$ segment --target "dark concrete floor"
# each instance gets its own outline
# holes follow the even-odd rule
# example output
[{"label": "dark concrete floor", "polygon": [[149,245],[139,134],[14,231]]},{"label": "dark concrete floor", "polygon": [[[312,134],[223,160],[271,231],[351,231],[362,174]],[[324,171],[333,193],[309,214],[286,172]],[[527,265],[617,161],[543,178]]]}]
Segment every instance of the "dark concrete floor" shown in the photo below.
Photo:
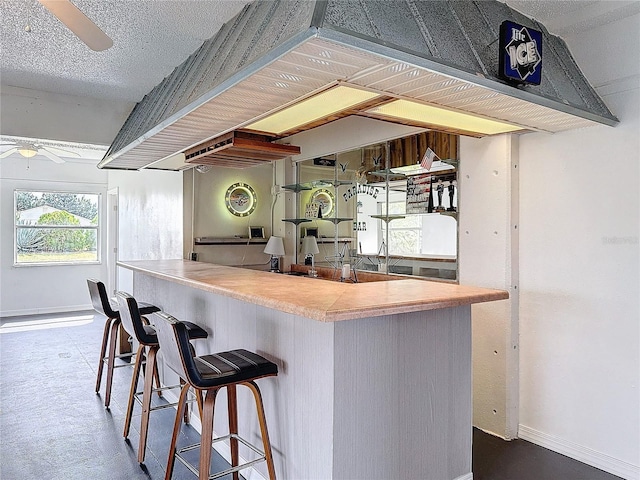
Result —
[{"label": "dark concrete floor", "polygon": [[473,480],[620,480],[620,478],[552,451],[520,439],[508,442],[474,428],[473,439]]},{"label": "dark concrete floor", "polygon": [[[102,480],[163,479],[175,410],[169,408],[152,412],[145,465],[141,467],[137,461],[139,416],[133,416],[130,443],[123,441],[122,432],[131,373],[130,369],[119,369],[115,371],[111,407],[105,410],[102,397],[94,394],[95,376],[104,318],[90,312],[0,319],[0,479],[5,480],[55,479],[66,480]],[[474,480],[615,480],[619,478],[522,440],[506,442],[475,429],[473,457]],[[199,442],[199,435],[191,426],[183,425],[179,446]],[[177,461],[173,478],[192,480],[196,477]],[[224,461],[218,456],[212,471],[225,468]]]},{"label": "dark concrete floor", "polygon": [[[141,466],[137,461],[140,414],[140,407],[136,406],[128,442],[122,436],[132,369],[120,368],[115,371],[110,409],[104,409],[103,396],[94,394],[97,366],[104,318],[91,312],[3,319],[0,323],[0,479],[5,480],[50,479],[71,480],[98,480],[163,479],[176,410],[170,408],[154,411],[151,415],[145,465]],[[189,425],[183,425],[178,446],[185,446],[199,442],[199,433]],[[33,330],[18,331],[19,322],[45,322],[49,319],[62,319],[66,317],[76,320],[38,325]],[[197,478],[180,463],[176,462],[173,479],[193,479]],[[212,461],[212,472],[223,470],[227,466],[218,454]],[[198,449],[186,454],[197,465]],[[106,376],[105,367],[101,391],[103,395]]]}]

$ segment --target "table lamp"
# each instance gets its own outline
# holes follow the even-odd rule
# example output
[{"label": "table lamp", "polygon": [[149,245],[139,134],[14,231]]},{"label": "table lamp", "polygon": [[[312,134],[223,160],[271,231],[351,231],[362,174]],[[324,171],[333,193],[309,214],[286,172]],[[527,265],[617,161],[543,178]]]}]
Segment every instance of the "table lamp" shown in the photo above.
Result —
[{"label": "table lamp", "polygon": [[268,241],[264,249],[264,253],[271,254],[270,265],[270,272],[280,273],[280,257],[285,255],[283,240],[281,237],[271,236]]},{"label": "table lamp", "polygon": [[317,273],[315,269],[314,260],[314,255],[320,252],[317,243],[316,236],[304,236],[302,244],[302,253],[307,257],[311,257],[311,270],[309,270],[309,277],[317,277]]}]

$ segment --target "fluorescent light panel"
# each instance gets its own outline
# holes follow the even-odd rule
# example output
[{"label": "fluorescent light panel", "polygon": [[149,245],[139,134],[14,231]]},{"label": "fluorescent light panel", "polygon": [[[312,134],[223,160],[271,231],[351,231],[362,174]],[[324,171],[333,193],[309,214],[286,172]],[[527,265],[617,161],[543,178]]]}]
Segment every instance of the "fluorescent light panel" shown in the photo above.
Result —
[{"label": "fluorescent light panel", "polygon": [[375,115],[396,118],[402,120],[407,120],[428,125],[440,126],[452,129],[490,135],[524,130],[519,126],[483,118],[468,114],[449,110],[402,99],[398,99],[386,104],[369,109],[365,112]]},{"label": "fluorescent light panel", "polygon": [[343,85],[339,85],[302,101],[266,117],[245,127],[254,130],[279,135],[288,131],[342,111],[364,102],[380,96],[380,94]]}]

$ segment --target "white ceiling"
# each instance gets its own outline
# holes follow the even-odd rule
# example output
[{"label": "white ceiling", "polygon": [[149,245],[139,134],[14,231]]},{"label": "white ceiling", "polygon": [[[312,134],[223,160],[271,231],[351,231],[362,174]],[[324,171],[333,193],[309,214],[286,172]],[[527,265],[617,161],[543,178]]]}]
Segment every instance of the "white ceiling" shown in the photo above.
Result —
[{"label": "white ceiling", "polygon": [[[137,102],[207,39],[215,35],[222,24],[234,16],[247,2],[243,0],[135,0],[73,0],[74,4],[114,40],[114,46],[104,52],[93,52],[35,0],[2,0],[0,4],[2,21],[0,25],[0,79],[3,86],[13,86],[62,94],[101,99],[128,104]],[[510,6],[543,23],[553,33],[563,36],[611,22],[638,11],[639,1],[545,0],[506,0]],[[24,30],[29,24],[30,32]]]},{"label": "white ceiling", "polygon": [[[2,84],[71,95],[84,96],[118,101],[137,102],[207,39],[215,35],[223,23],[238,13],[247,2],[243,0],[188,1],[141,0],[74,0],[73,3],[115,41],[113,47],[103,52],[94,52],[85,45],[36,0],[2,0],[1,45]],[[24,31],[26,24],[31,26],[31,32]]]}]

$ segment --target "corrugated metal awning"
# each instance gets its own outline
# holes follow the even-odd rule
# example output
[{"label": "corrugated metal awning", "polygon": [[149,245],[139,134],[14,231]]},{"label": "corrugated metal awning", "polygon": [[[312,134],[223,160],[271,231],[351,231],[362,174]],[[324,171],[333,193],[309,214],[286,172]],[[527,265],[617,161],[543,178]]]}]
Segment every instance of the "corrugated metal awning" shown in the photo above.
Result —
[{"label": "corrugated metal awning", "polygon": [[[405,98],[515,124],[532,131],[558,132],[598,124],[615,125],[617,120],[584,77],[561,39],[550,34],[543,26],[497,1],[435,1],[297,0],[258,0],[248,6],[137,104],[98,167],[132,169],[163,166],[161,161],[227,132],[239,129],[270,113],[339,82],[375,90],[390,96]],[[540,85],[514,86],[498,78],[498,42],[500,23],[509,20],[543,32],[543,77]]]}]

